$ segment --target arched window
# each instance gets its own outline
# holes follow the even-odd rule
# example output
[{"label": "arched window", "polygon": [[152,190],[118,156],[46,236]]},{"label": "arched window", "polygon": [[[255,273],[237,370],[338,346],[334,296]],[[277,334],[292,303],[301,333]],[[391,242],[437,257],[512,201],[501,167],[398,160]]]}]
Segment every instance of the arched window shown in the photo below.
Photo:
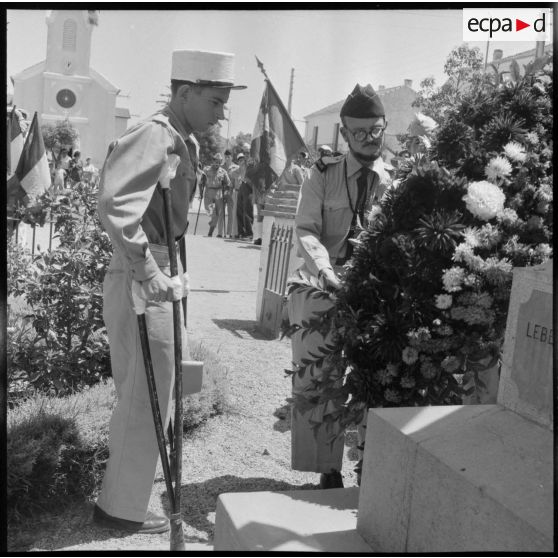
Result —
[{"label": "arched window", "polygon": [[62,49],[68,51],[76,51],[76,43],[77,25],[75,20],[71,19],[64,20],[63,33],[63,42]]}]

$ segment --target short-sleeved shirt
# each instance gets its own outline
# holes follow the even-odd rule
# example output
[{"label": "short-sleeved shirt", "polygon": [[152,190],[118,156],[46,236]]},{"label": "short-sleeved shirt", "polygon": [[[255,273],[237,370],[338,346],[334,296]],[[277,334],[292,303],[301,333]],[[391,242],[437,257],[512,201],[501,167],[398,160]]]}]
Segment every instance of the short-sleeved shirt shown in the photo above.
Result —
[{"label": "short-sleeved shirt", "polygon": [[278,181],[278,186],[285,185],[301,185],[304,180],[305,175],[300,167],[299,168],[296,164],[292,164],[285,169]]},{"label": "short-sleeved shirt", "polygon": [[[295,220],[295,227],[298,255],[304,259],[304,267],[316,276],[321,269],[328,268],[332,269],[338,259],[346,257],[347,241],[353,218],[353,211],[358,193],[357,182],[362,164],[350,153],[336,158],[331,157],[322,159],[322,171],[317,164],[312,167],[309,175],[303,183],[300,191]],[[368,178],[369,195],[368,208],[380,200],[390,183],[390,178],[384,167],[384,161],[379,157],[369,167],[372,171]]]},{"label": "short-sleeved shirt", "polygon": [[127,261],[134,279],[144,281],[156,275],[158,266],[149,248],[149,243],[166,245],[164,210],[164,200],[162,189],[158,183],[161,172],[170,154],[176,154],[181,158],[175,176],[171,181],[172,216],[175,238],[180,238],[186,230],[190,197],[195,190],[199,151],[199,146],[193,134],[188,133],[170,107],[166,107],[159,112],[126,131],[110,148],[102,170],[100,179],[98,211],[101,222],[111,239],[113,246]]},{"label": "short-sleeved shirt", "polygon": [[207,177],[206,187],[210,189],[229,189],[231,185],[231,181],[227,172],[223,167],[218,167],[216,170],[212,165],[203,169]]}]

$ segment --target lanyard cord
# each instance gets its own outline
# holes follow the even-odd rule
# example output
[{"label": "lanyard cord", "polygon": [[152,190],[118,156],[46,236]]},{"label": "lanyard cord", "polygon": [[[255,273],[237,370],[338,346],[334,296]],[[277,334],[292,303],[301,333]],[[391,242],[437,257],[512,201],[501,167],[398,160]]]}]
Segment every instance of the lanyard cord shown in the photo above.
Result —
[{"label": "lanyard cord", "polygon": [[345,157],[344,162],[344,172],[345,184],[350,208],[353,214],[353,222],[355,221],[357,213],[356,211],[356,207],[353,207],[352,201],[349,189],[348,182],[348,177],[347,162]]}]

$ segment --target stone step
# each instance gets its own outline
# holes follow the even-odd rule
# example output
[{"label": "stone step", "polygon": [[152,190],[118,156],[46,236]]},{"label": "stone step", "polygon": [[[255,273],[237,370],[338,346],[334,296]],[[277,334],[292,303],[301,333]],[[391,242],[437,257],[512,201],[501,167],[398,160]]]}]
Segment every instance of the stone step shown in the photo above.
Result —
[{"label": "stone step", "polygon": [[551,431],[499,405],[468,405],[373,409],[369,410],[357,530],[368,543],[382,553],[485,552],[551,552],[553,548],[553,439]]},{"label": "stone step", "polygon": [[293,208],[293,210],[288,212],[284,211],[279,211],[272,208],[268,209],[264,208],[262,212],[263,217],[264,216],[271,216],[279,218],[290,219],[294,219],[296,214],[296,212]]},{"label": "stone step", "polygon": [[301,186],[299,185],[286,185],[281,187],[282,190],[292,192],[296,192],[298,195],[298,193],[300,190]]},{"label": "stone step", "polygon": [[356,531],[356,512],[358,505],[358,487],[338,489],[267,492],[227,493],[218,496],[215,524],[214,551],[247,551],[362,553],[369,553],[373,551]]},{"label": "stone step", "polygon": [[296,204],[285,204],[275,201],[276,202],[271,201],[273,202],[266,202],[265,207],[267,209],[271,209],[288,212],[292,211],[296,211]]}]

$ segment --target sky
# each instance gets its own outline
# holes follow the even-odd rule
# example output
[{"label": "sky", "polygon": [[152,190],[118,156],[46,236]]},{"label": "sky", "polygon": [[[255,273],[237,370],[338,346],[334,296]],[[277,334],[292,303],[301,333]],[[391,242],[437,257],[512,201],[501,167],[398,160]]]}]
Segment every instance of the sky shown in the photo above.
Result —
[{"label": "sky", "polygon": [[[169,90],[172,51],[176,49],[210,50],[235,53],[236,82],[249,86],[246,90],[232,91],[227,105],[229,120],[222,123],[221,136],[231,137],[241,132],[252,132],[264,88],[264,78],[256,64],[255,55],[262,61],[269,77],[287,107],[291,74],[294,67],[292,118],[304,134],[304,116],[344,99],[357,83],[389,87],[402,85],[405,79],[411,79],[413,88],[418,91],[420,81],[432,75],[440,85],[444,80],[443,65],[450,51],[462,43],[462,9],[430,10],[415,9],[381,10],[327,9],[250,10],[244,9],[194,10],[100,10],[98,26],[92,31],[91,66],[122,91],[117,104],[128,107],[133,117],[131,123],[154,112],[161,106],[156,101]],[[7,59],[8,93],[13,91],[9,77],[46,58],[46,9],[7,10]],[[532,48],[536,44],[524,42],[490,42],[488,54],[490,62],[494,48],[501,48],[506,56]],[[487,42],[467,43],[479,47],[484,58],[486,54]]]}]

